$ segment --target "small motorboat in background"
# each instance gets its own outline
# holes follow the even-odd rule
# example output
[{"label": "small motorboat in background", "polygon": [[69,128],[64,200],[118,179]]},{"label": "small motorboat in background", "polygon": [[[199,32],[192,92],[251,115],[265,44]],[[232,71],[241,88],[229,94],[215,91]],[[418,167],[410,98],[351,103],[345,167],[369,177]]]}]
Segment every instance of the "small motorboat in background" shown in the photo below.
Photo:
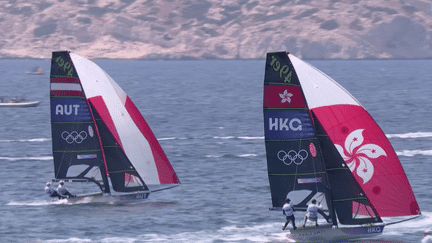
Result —
[{"label": "small motorboat in background", "polygon": [[42,67],[36,66],[38,67],[34,67],[31,71],[27,72],[27,74],[38,75],[44,75],[45,73]]},{"label": "small motorboat in background", "polygon": [[0,99],[0,107],[33,107],[38,106],[40,102],[38,101],[29,101],[23,98],[11,97],[5,96],[1,96]]}]

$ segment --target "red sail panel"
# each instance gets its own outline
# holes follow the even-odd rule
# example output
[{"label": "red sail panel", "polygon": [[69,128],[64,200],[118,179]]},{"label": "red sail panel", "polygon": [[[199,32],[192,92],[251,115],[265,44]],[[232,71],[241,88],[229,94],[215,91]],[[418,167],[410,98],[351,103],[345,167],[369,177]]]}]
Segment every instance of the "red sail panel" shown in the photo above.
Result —
[{"label": "red sail panel", "polygon": [[122,144],[118,133],[112,118],[104,101],[102,97],[100,96],[96,96],[88,99],[95,108],[99,114],[106,125],[108,129],[111,133],[120,147],[122,148]]},{"label": "red sail panel", "polygon": [[306,107],[303,95],[301,90],[299,86],[275,85],[267,85],[264,90],[264,107],[279,108],[304,108]]},{"label": "red sail panel", "polygon": [[420,211],[413,192],[400,162],[388,139],[378,125],[362,106],[354,105],[342,105],[337,105],[323,106],[312,109],[341,155],[354,176],[381,217],[418,215]]},{"label": "red sail panel", "polygon": [[153,133],[145,120],[131,99],[127,95],[126,99],[125,106],[129,114],[136,125],[145,138],[148,142],[150,146],[155,163],[157,170],[159,178],[161,184],[178,184],[179,180],[176,174],[167,157],[154,134]]}]

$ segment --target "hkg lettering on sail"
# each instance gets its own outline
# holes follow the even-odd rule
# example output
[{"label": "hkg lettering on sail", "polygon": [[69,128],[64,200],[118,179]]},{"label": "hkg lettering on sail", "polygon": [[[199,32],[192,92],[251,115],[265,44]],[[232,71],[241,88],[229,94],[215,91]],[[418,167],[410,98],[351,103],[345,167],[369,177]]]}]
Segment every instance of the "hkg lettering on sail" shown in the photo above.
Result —
[{"label": "hkg lettering on sail", "polygon": [[314,137],[314,132],[312,124],[307,110],[289,110],[291,111],[283,110],[274,110],[270,109],[264,111],[265,135],[266,139],[290,139],[309,138]]},{"label": "hkg lettering on sail", "polygon": [[287,118],[269,118],[269,130],[272,131],[272,130],[279,131],[290,131],[288,130],[295,131],[302,131],[302,123],[300,119],[296,118],[291,119],[291,120]]}]

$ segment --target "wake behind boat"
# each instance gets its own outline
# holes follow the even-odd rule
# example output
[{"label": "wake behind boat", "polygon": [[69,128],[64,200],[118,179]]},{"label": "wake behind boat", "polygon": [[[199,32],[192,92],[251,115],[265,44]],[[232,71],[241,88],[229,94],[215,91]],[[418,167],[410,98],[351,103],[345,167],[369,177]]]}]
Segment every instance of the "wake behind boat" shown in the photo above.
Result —
[{"label": "wake behind boat", "polygon": [[79,182],[91,182],[99,187],[100,193],[83,194],[67,200],[73,201],[88,197],[106,196],[120,200],[129,200],[146,199],[151,191],[158,191],[149,189],[157,186],[161,190],[179,185],[178,178],[162,148],[139,111],[132,101],[116,82],[96,64],[80,56],[66,52],[53,52],[50,77],[51,89],[50,93],[52,134],[55,180],[52,181]]},{"label": "wake behind boat", "polygon": [[385,225],[381,217],[397,217],[408,216],[412,218],[420,215],[420,210],[403,168],[388,139],[373,119],[355,98],[331,78],[309,64],[285,52],[267,53],[264,86],[264,118],[266,153],[273,209],[280,210],[287,197],[291,200],[296,211],[306,211],[307,206],[314,199],[323,205],[324,216],[332,225],[285,231],[270,236],[307,241],[326,241],[363,238],[381,234]]},{"label": "wake behind boat", "polygon": [[0,107],[33,107],[38,106],[40,102],[38,101],[29,101],[23,98],[11,97],[6,96],[2,96],[1,98],[0,96]]}]

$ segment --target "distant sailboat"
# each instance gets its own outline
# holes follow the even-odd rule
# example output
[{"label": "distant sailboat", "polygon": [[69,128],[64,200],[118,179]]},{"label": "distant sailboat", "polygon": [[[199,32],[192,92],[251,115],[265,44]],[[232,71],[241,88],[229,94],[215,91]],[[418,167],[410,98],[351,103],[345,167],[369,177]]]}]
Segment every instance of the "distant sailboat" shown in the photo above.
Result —
[{"label": "distant sailboat", "polygon": [[96,64],[80,56],[63,51],[64,52],[53,52],[50,77],[51,89],[50,93],[52,134],[55,181],[63,180],[67,182],[93,182],[99,187],[101,192],[76,196],[75,200],[83,197],[104,195],[123,200],[146,199],[151,191],[150,185],[158,186],[158,190],[166,189],[179,184],[178,178],[162,148],[139,111],[131,100],[115,81]]},{"label": "distant sailboat", "polygon": [[31,71],[27,72],[27,74],[38,75],[44,75],[45,73],[42,67],[34,67]]},{"label": "distant sailboat", "polygon": [[382,221],[381,217],[420,216],[420,210],[403,168],[393,148],[383,132],[373,119],[357,100],[335,81],[311,65],[286,52],[267,53],[264,86],[264,119],[267,162],[273,209],[281,209],[286,198],[290,198],[296,211],[305,211],[312,199],[316,199],[324,208],[324,216],[332,224],[302,229],[292,230],[288,233],[280,233],[279,237],[311,241],[323,241],[366,237],[381,234],[386,224]]}]

